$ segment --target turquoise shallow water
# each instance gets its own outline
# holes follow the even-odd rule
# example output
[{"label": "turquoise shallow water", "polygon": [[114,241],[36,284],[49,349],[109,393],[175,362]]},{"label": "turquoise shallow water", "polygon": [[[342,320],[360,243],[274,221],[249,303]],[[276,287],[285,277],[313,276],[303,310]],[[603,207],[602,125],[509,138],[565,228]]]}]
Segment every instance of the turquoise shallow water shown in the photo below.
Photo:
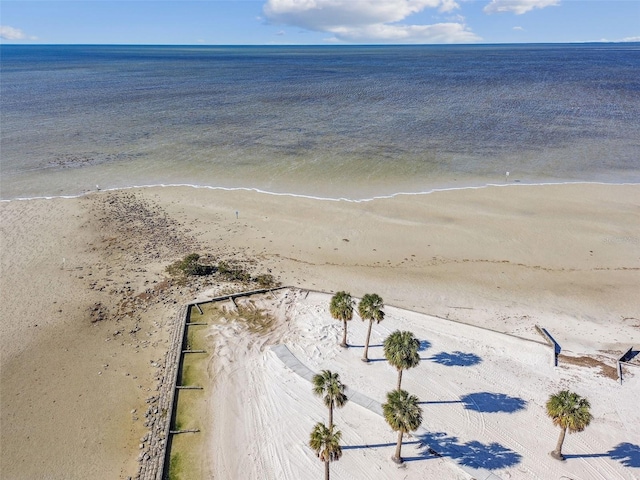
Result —
[{"label": "turquoise shallow water", "polygon": [[572,45],[293,47],[1,46],[0,198],[76,195],[88,190],[157,184],[184,184],[247,188],[324,197],[353,199],[442,188],[504,183],[509,170],[509,182],[640,182],[640,44],[586,44]]}]

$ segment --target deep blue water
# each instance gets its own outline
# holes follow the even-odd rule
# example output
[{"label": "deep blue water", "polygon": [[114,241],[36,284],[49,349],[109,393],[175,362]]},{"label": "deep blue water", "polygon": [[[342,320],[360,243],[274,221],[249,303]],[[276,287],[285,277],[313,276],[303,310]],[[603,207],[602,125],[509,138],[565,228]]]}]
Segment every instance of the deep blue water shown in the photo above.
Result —
[{"label": "deep blue water", "polygon": [[357,197],[444,186],[500,182],[510,170],[510,181],[534,182],[557,181],[640,182],[640,44],[612,44],[431,46],[206,47],[156,46],[0,46],[1,77],[0,196],[4,198],[81,193],[99,183],[106,188],[142,184],[179,183],[248,188],[316,195]]}]

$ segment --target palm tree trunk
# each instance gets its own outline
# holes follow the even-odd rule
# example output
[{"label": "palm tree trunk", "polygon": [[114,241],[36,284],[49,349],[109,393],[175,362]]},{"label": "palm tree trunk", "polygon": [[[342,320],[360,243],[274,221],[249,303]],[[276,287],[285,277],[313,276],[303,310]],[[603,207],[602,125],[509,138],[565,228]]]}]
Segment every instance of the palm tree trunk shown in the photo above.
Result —
[{"label": "palm tree trunk", "polygon": [[559,460],[564,460],[564,458],[562,454],[562,448],[565,437],[566,432],[566,428],[561,428],[560,434],[555,450],[551,452],[551,456]]},{"label": "palm tree trunk", "polygon": [[371,332],[372,330],[372,326],[373,320],[370,320],[367,333],[364,352],[362,360],[366,362],[368,362],[368,351],[370,339]]},{"label": "palm tree trunk", "polygon": [[401,452],[403,433],[404,433],[401,429],[398,434],[398,437],[396,449],[394,457],[392,457],[392,460],[396,463],[400,464],[404,462],[403,461],[401,456]]},{"label": "palm tree trunk", "polygon": [[333,403],[331,403],[331,405],[329,407],[329,427],[330,429],[333,425]]},{"label": "palm tree trunk", "polygon": [[329,480],[330,476],[329,471],[329,460],[325,461],[325,480]]},{"label": "palm tree trunk", "polygon": [[345,320],[343,320],[343,337],[342,342],[340,346],[345,348],[348,347],[347,342],[347,321]]},{"label": "palm tree trunk", "polygon": [[398,369],[398,375],[397,390],[400,390],[401,388],[402,375],[403,371],[402,369]]}]

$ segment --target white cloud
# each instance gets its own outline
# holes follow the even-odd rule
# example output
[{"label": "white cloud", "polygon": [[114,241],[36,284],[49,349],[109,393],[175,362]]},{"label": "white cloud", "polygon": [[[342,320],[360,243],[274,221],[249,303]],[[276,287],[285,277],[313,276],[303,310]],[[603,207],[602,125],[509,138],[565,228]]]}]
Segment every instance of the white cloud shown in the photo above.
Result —
[{"label": "white cloud", "polygon": [[437,9],[441,12],[449,12],[459,7],[455,0],[268,0],[263,9],[266,17],[273,23],[299,26],[308,30],[332,33],[337,40],[353,42],[426,43],[471,43],[481,40],[462,23],[442,23],[430,25],[407,25],[397,23],[428,8]]},{"label": "white cloud", "polygon": [[513,30],[520,31],[524,31],[524,28],[520,26],[515,26],[514,25]]},{"label": "white cloud", "polygon": [[463,25],[456,23],[441,23],[429,25],[402,25],[374,24],[359,28],[342,27],[332,30],[337,38],[348,41],[359,42],[365,42],[373,40],[391,43],[473,43],[480,39],[472,32],[467,30]]},{"label": "white cloud", "polygon": [[598,42],[609,43],[631,42],[640,42],[640,36],[635,36],[633,37],[626,37],[621,39],[613,40],[606,38],[601,38],[597,40],[594,41]]},{"label": "white cloud", "polygon": [[552,6],[556,6],[560,4],[560,0],[493,0],[482,10],[487,14],[508,12],[520,15],[535,9],[540,9]]},{"label": "white cloud", "polygon": [[0,38],[6,40],[22,40],[28,38],[26,34],[20,29],[9,26],[4,26],[0,26]]}]

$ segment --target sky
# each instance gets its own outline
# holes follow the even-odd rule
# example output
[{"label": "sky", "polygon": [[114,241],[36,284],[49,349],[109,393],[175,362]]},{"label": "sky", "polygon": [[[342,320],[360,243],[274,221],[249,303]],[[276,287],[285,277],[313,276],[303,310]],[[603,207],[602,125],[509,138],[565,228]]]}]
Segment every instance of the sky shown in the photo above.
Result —
[{"label": "sky", "polygon": [[165,1],[149,0],[85,0],[77,1],[39,0],[0,0],[0,44],[127,44],[218,45],[440,44],[511,43],[620,42],[640,41],[640,0],[194,0]]}]

